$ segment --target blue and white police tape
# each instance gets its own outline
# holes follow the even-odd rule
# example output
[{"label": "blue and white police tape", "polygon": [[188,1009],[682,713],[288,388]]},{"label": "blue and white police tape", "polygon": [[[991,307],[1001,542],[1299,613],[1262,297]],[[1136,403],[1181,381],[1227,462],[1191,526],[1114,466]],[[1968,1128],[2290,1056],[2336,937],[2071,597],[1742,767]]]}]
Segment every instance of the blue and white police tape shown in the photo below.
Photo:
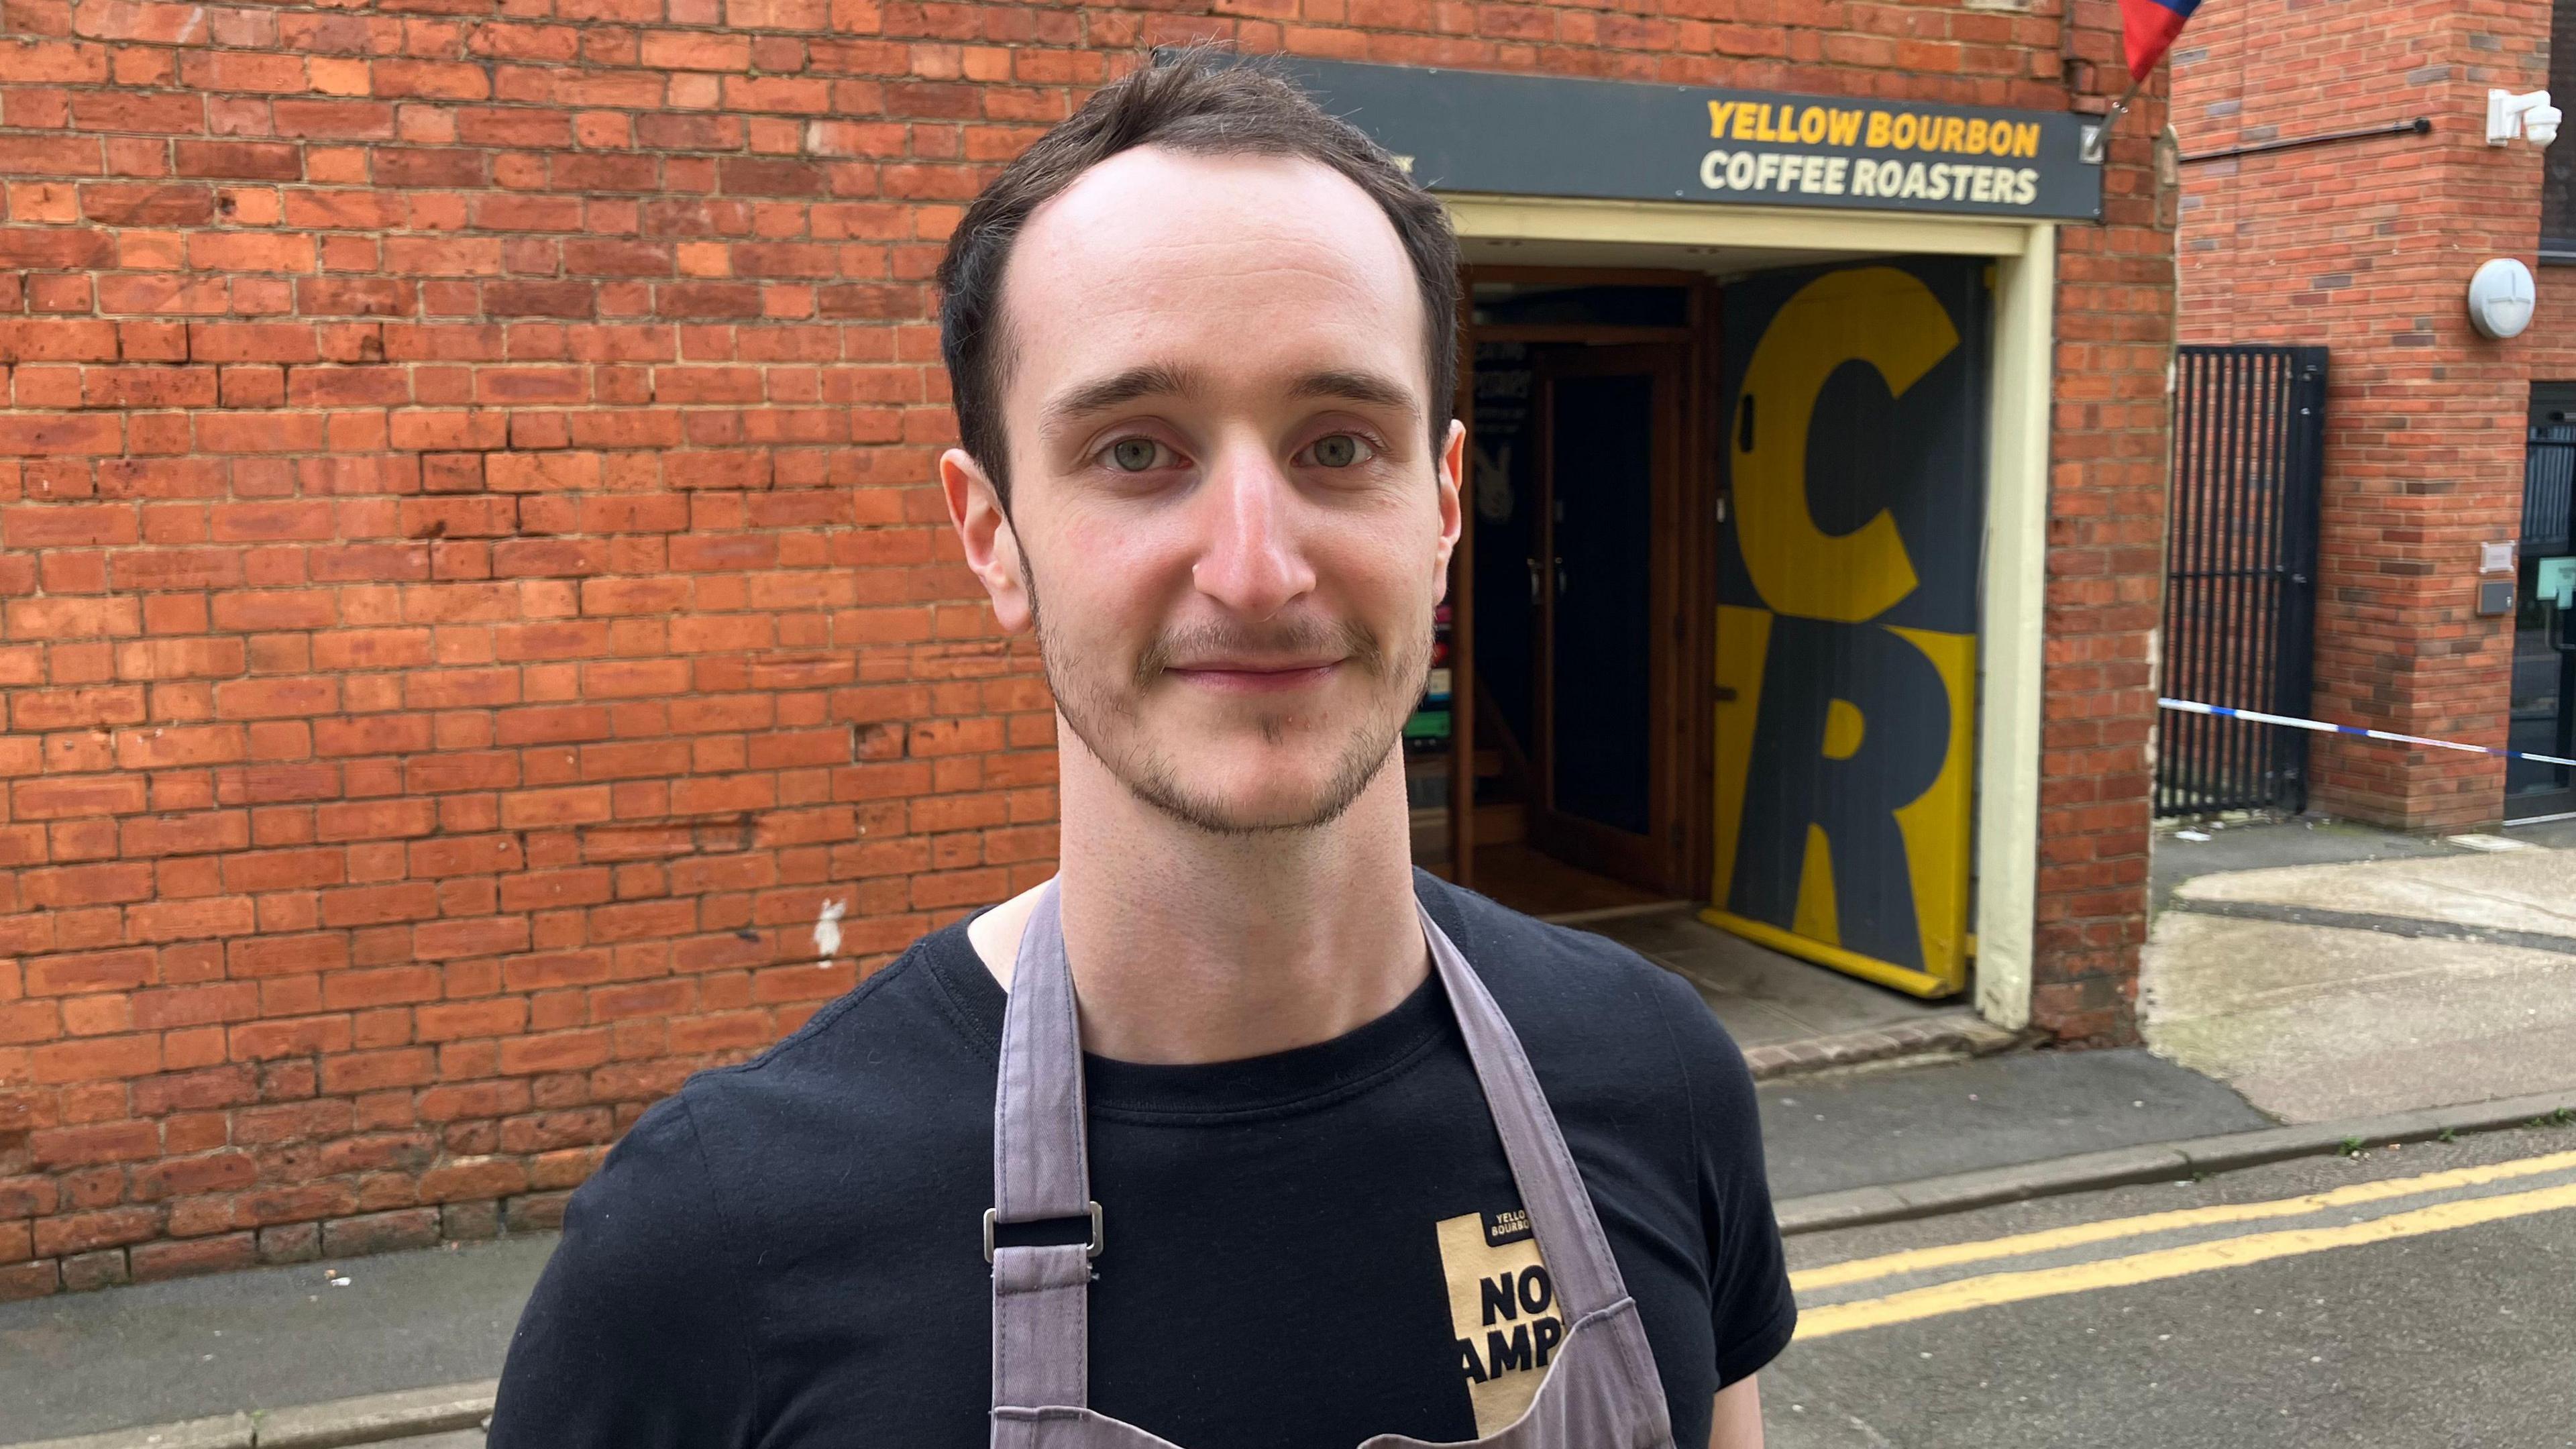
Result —
[{"label": "blue and white police tape", "polygon": [[2576,759],[2476,745],[2285,716],[2162,697],[2158,702],[2162,708],[2183,712],[2371,739],[2385,742],[2445,749],[2488,756],[2563,766],[2576,766]]}]

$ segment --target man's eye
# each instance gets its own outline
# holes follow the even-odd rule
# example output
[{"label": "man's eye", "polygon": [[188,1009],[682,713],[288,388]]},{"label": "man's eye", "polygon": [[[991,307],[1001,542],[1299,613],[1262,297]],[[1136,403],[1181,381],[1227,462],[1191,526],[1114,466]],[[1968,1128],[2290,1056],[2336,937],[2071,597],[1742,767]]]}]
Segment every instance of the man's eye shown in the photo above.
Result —
[{"label": "man's eye", "polygon": [[1331,469],[1348,468],[1374,455],[1366,441],[1355,435],[1345,433],[1329,435],[1310,445],[1309,451],[1316,465]]},{"label": "man's eye", "polygon": [[1161,445],[1153,439],[1142,437],[1131,437],[1120,440],[1112,445],[1107,455],[1113,467],[1121,471],[1140,472],[1153,468],[1159,461],[1162,450]]}]

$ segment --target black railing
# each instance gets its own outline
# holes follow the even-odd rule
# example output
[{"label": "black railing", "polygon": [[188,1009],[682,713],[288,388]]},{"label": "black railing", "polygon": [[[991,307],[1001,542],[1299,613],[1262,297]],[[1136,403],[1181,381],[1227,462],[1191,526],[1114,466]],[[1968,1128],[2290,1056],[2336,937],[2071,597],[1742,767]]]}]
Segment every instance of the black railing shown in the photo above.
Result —
[{"label": "black railing", "polygon": [[2554,557],[2576,552],[2576,537],[2571,537],[2571,495],[2576,493],[2576,423],[2532,424],[2528,434],[2521,551],[2527,557]]},{"label": "black railing", "polygon": [[[2168,697],[2298,717],[2309,714],[2327,352],[2321,347],[2183,346],[2177,358],[2166,599],[2160,692]],[[2306,803],[2307,731],[2168,711],[2160,719],[2154,808],[2161,817],[2243,809],[2303,809]]]}]

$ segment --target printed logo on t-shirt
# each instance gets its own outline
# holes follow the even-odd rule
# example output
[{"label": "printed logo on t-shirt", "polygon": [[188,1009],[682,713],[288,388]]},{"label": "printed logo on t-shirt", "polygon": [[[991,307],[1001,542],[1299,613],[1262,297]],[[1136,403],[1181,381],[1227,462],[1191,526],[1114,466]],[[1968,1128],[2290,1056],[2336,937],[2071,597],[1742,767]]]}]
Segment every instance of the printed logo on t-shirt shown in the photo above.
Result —
[{"label": "printed logo on t-shirt", "polygon": [[1514,1209],[1499,1213],[1471,1213],[1441,1221],[1436,1226],[1462,1371],[1469,1391],[1479,1437],[1491,1435],[1517,1420],[1526,1410],[1565,1335],[1565,1325],[1525,1211]]}]

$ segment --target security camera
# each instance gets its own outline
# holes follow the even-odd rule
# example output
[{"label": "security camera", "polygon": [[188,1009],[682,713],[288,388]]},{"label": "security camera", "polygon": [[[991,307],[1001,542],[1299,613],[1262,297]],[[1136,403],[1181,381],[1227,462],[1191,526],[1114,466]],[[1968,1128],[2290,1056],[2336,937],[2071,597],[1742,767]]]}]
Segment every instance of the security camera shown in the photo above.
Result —
[{"label": "security camera", "polygon": [[2555,140],[2564,113],[2552,105],[2550,93],[2545,90],[2517,94],[2501,89],[2491,89],[2488,94],[2487,140],[2490,145],[2505,146],[2519,135],[2545,148]]}]

